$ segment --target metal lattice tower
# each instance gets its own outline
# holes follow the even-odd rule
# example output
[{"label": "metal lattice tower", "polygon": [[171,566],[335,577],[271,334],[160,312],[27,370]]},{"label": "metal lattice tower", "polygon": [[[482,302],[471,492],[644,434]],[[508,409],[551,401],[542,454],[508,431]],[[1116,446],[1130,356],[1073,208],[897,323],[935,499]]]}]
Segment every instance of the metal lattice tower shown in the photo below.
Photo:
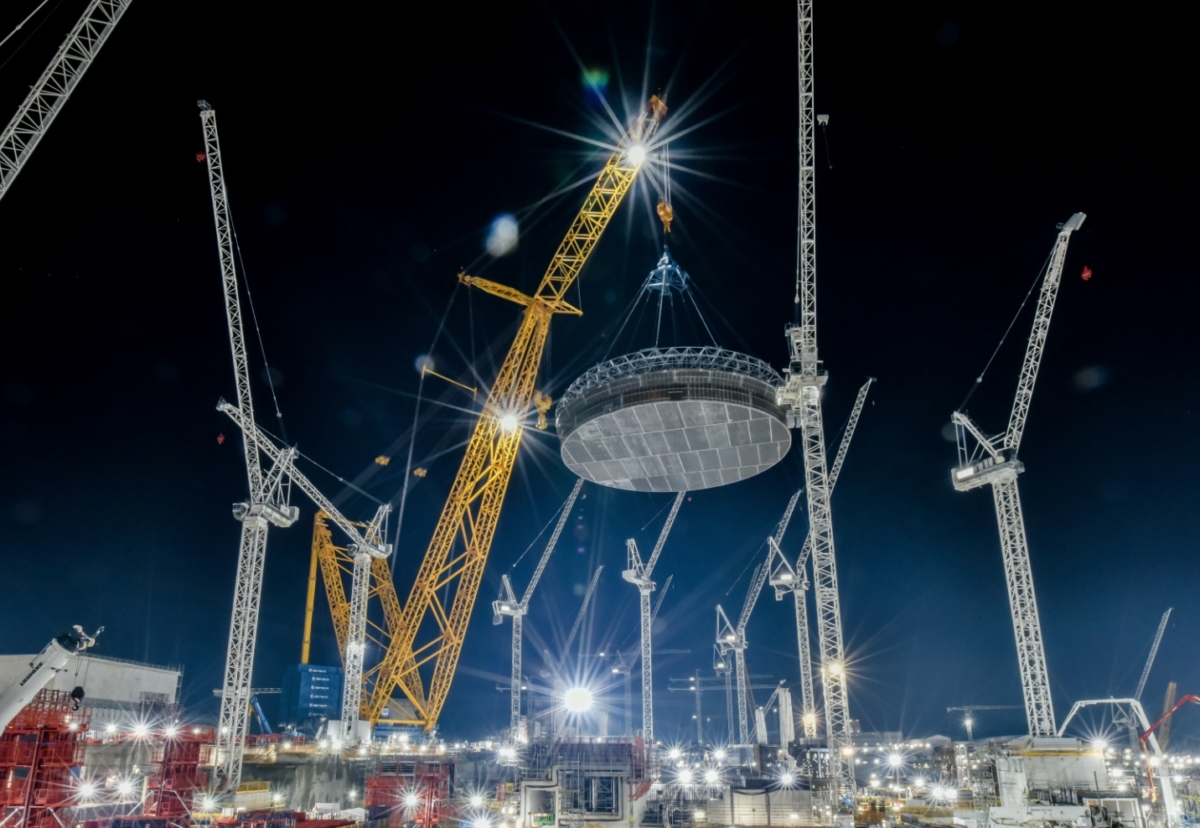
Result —
[{"label": "metal lattice tower", "polygon": [[112,32],[133,0],[92,0],[65,39],[54,58],[34,85],[14,116],[0,136],[0,200],[4,197],[19,173]]},{"label": "metal lattice tower", "polygon": [[[289,526],[298,518],[298,509],[287,504],[288,487],[284,469],[290,462],[290,453],[264,476],[260,463],[257,430],[242,428],[250,500],[233,505],[233,516],[242,523],[241,537],[220,710],[215,767],[217,788],[235,791],[240,780],[251,693],[251,682],[259,614],[268,525]],[[238,399],[237,413],[246,424],[255,422],[235,263],[233,232],[222,167],[215,111],[204,101],[199,102],[205,139],[207,163]]]},{"label": "metal lattice tower", "polygon": [[512,619],[512,637],[510,723],[512,738],[516,741],[524,741],[521,724],[522,655],[523,617],[528,613],[529,602],[573,508],[584,482],[581,477],[576,483],[562,508],[560,516],[531,578],[520,600],[516,599],[508,574],[502,575],[502,598],[493,603],[494,623],[499,625],[505,615]]},{"label": "metal lattice tower", "polygon": [[655,566],[687,492],[682,491],[677,494],[649,559],[643,564],[634,539],[627,539],[628,568],[621,573],[623,579],[637,586],[639,593],[641,648],[643,741],[649,746],[653,745],[654,734],[653,727],[652,631],[653,621],[651,594],[656,587],[651,577]]},{"label": "metal lattice tower", "polygon": [[[817,734],[817,719],[811,656],[806,593],[810,585],[806,573],[812,550],[812,535],[810,529],[794,567],[789,563],[776,542],[768,565],[770,569],[769,583],[774,587],[777,602],[789,593],[793,594],[801,679],[802,723],[806,738],[815,738]],[[870,376],[858,392],[829,475],[830,489],[836,484],[874,378]]]},{"label": "metal lattice tower", "polygon": [[1024,468],[1018,455],[1038,370],[1043,356],[1070,235],[1081,226],[1087,216],[1077,212],[1061,227],[1046,269],[1007,429],[1003,434],[987,437],[965,413],[955,411],[951,416],[957,432],[959,463],[950,476],[955,489],[961,492],[991,484],[998,524],[1028,724],[1031,736],[1055,736],[1055,720],[1017,479]]},{"label": "metal lattice tower", "polygon": [[753,713],[754,707],[745,662],[745,651],[747,647],[746,630],[754,608],[770,573],[772,558],[787,529],[799,499],[804,492],[800,489],[796,491],[790,499],[773,535],[767,539],[768,557],[753,572],[748,590],[736,626],[731,624],[722,607],[717,606],[717,634],[716,645],[723,656],[733,651],[737,690],[739,737],[742,744],[749,744],[749,720]]},{"label": "metal lattice tower", "polygon": [[812,1],[799,0],[797,7],[799,105],[799,189],[797,245],[797,273],[795,301],[798,321],[786,329],[791,357],[784,384],[779,390],[779,404],[788,410],[788,426],[800,430],[807,492],[826,730],[835,793],[849,792],[854,789],[851,733],[830,496],[830,486],[822,417],[821,390],[828,378],[818,361],[817,336],[815,203]]}]

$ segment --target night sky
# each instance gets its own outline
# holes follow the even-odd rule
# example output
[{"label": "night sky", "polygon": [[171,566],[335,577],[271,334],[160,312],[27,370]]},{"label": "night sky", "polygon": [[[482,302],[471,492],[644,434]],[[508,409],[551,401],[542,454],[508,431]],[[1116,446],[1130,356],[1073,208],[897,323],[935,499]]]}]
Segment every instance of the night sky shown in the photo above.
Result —
[{"label": "night sky", "polygon": [[[709,2],[428,4],[415,13],[365,5],[325,6],[319,15],[218,0],[199,4],[135,2],[0,207],[3,285],[0,518],[5,606],[0,652],[34,652],[71,624],[106,625],[99,653],[184,666],[183,698],[193,716],[212,716],[222,671],[239,531],[228,507],[247,493],[238,434],[214,403],[234,391],[196,98],[217,108],[231,205],[288,441],[380,500],[399,501],[422,354],[431,353],[439,373],[488,384],[519,320],[514,305],[455,287],[459,268],[531,291],[584,196],[578,188],[526,215],[520,211],[602,167],[603,115],[581,72],[608,73],[607,98],[623,118],[659,89],[668,97],[676,223],[670,248],[692,277],[719,342],[783,366],[795,268],[796,87],[794,7]],[[1191,43],[1178,21],[1139,9],[1116,16],[1095,3],[817,5],[816,108],[832,118],[817,159],[820,351],[830,372],[825,411],[830,449],[863,380],[878,377],[833,500],[852,715],[867,729],[963,736],[947,705],[1022,703],[994,514],[987,491],[957,494],[948,481],[956,452],[942,430],[1005,332],[1053,244],[1056,224],[1083,210],[1089,219],[1073,239],[1022,451],[1022,493],[1055,704],[1061,721],[1073,700],[1131,693],[1163,610],[1176,607],[1144,697],[1153,715],[1171,679],[1183,693],[1200,691],[1197,438],[1195,169],[1187,130]],[[655,647],[692,651],[656,659],[658,736],[689,734],[691,698],[665,692],[668,678],[710,668],[715,604],[735,615],[764,542],[803,475],[796,451],[765,475],[685,502],[655,577],[675,576],[656,629]],[[587,488],[531,606],[527,667],[566,636],[593,567],[606,566],[580,653],[636,642],[636,591],[620,579],[627,536],[650,549],[670,497]],[[500,580],[563,501],[574,480],[557,459],[557,437],[530,430],[515,473],[442,727],[450,737],[486,736],[506,724],[509,627],[489,623]],[[624,203],[580,280],[583,318],[555,320],[541,386],[555,397],[609,350],[616,323],[661,251],[645,187]],[[395,569],[404,598],[469,434],[471,395],[428,379],[414,457],[430,474],[410,489]],[[313,508],[297,494],[302,520],[270,535],[255,684],[274,687],[299,654]],[[0,50],[0,121],[7,121],[85,4],[53,3]],[[791,608],[765,592],[748,630],[750,670],[798,685]],[[971,401],[969,413],[990,432],[1004,429],[1030,321],[1029,305]],[[504,212],[523,215],[518,249],[496,260],[483,251],[489,223]],[[352,517],[369,518],[374,504],[308,463],[304,468]],[[279,434],[261,354],[251,332],[258,422]],[[981,715],[977,735],[1024,732],[1022,711]],[[337,660],[327,609],[318,603],[314,662]],[[24,0],[0,7],[0,36],[37,5]],[[1200,718],[1181,714],[1171,741],[1196,746]],[[783,546],[794,556],[806,530],[799,512]],[[523,589],[541,544],[512,573]]]}]

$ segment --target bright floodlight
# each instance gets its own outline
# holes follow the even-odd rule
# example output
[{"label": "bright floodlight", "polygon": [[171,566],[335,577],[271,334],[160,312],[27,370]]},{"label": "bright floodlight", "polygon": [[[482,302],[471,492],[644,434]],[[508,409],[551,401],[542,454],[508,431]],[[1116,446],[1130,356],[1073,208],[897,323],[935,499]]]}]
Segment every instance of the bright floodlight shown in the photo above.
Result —
[{"label": "bright floodlight", "polygon": [[685,785],[693,783],[693,774],[691,770],[686,768],[679,771],[677,776],[679,783]]},{"label": "bright floodlight", "polygon": [[202,801],[201,807],[204,812],[212,812],[216,806],[216,802],[214,798],[210,796],[205,796]]},{"label": "bright floodlight", "polygon": [[780,780],[781,785],[785,787],[791,787],[795,782],[795,776],[790,772],[786,772],[781,775]]},{"label": "bright floodlight", "polygon": [[130,795],[133,791],[134,787],[132,782],[127,780],[123,780],[118,783],[117,790],[119,795],[124,796]]},{"label": "bright floodlight", "polygon": [[919,787],[924,787],[926,783],[925,779],[921,777],[916,777],[913,781],[914,786]]},{"label": "bright floodlight", "polygon": [[519,421],[516,415],[510,413],[502,416],[500,420],[500,424],[504,430],[510,432],[516,429],[519,423]]},{"label": "bright floodlight", "polygon": [[165,728],[164,733],[165,736],[172,739],[176,737],[178,733],[177,727],[173,725],[170,725]]},{"label": "bright floodlight", "polygon": [[79,790],[79,798],[87,800],[95,796],[96,792],[96,787],[94,783],[88,782],[80,783]]},{"label": "bright floodlight", "polygon": [[1093,741],[1093,746],[1097,749],[1102,751],[1107,748],[1107,742],[1103,739],[1097,739]]},{"label": "bright floodlight", "polygon": [[705,781],[709,784],[714,784],[718,782],[720,778],[720,774],[714,769],[710,769],[705,772]]},{"label": "bright floodlight", "polygon": [[149,732],[149,729],[147,725],[143,723],[136,723],[133,729],[133,734],[138,738],[143,738],[147,736]]},{"label": "bright floodlight", "polygon": [[713,754],[714,758],[718,761],[723,761],[726,757],[726,752],[722,749],[718,749]]},{"label": "bright floodlight", "polygon": [[633,144],[627,152],[627,158],[630,163],[635,166],[639,166],[644,163],[646,156],[646,150],[644,146],[640,144]]},{"label": "bright floodlight", "polygon": [[670,759],[675,760],[679,759],[682,755],[679,748],[671,748],[668,755]]},{"label": "bright floodlight", "polygon": [[476,794],[470,797],[470,803],[472,807],[480,807],[483,803],[483,799],[482,795]]},{"label": "bright floodlight", "polygon": [[404,805],[410,808],[416,808],[419,804],[419,798],[417,794],[410,792],[404,796]]},{"label": "bright floodlight", "polygon": [[888,757],[887,761],[889,765],[894,768],[899,767],[903,764],[903,758],[898,754],[892,754]]},{"label": "bright floodlight", "polygon": [[566,691],[564,695],[564,705],[569,712],[576,713],[580,713],[585,712],[591,708],[593,704],[593,697],[591,691],[583,687],[575,687]]}]

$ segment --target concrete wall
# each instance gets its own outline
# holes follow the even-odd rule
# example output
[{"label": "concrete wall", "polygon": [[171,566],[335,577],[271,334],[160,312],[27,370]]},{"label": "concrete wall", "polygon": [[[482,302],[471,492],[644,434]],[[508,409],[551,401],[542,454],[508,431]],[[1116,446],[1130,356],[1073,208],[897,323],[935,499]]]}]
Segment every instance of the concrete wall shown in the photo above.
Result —
[{"label": "concrete wall", "polygon": [[812,824],[812,797],[810,791],[794,790],[756,791],[752,793],[741,793],[736,790],[727,788],[722,799],[710,799],[705,807],[708,825],[756,826],[791,826]]},{"label": "concrete wall", "polygon": [[[242,781],[265,781],[270,783],[272,794],[282,794],[284,803],[290,808],[312,811],[316,803],[340,803],[343,808],[357,807],[363,804],[366,765],[362,762],[343,762],[339,756],[331,754],[308,754],[294,755],[282,754],[274,764],[244,764]],[[352,789],[358,795],[352,800],[349,795]]]},{"label": "concrete wall", "polygon": [[[85,704],[94,700],[96,704],[107,707],[115,705],[135,707],[145,699],[147,694],[156,699],[164,696],[167,702],[176,703],[181,672],[177,669],[112,660],[93,655],[80,655],[63,671],[57,674],[48,685],[49,689],[70,691],[76,686],[82,686],[86,694]],[[30,662],[36,655],[0,655],[0,692],[4,691],[28,672]]]}]

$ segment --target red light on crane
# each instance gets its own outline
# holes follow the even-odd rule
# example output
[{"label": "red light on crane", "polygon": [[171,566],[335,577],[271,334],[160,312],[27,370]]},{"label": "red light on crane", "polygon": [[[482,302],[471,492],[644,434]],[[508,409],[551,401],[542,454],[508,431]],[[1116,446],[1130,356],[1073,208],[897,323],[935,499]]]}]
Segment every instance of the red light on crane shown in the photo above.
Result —
[{"label": "red light on crane", "polygon": [[1088,281],[1091,279],[1093,272],[1089,267],[1085,265],[1081,273],[1081,279],[1084,281]]}]

